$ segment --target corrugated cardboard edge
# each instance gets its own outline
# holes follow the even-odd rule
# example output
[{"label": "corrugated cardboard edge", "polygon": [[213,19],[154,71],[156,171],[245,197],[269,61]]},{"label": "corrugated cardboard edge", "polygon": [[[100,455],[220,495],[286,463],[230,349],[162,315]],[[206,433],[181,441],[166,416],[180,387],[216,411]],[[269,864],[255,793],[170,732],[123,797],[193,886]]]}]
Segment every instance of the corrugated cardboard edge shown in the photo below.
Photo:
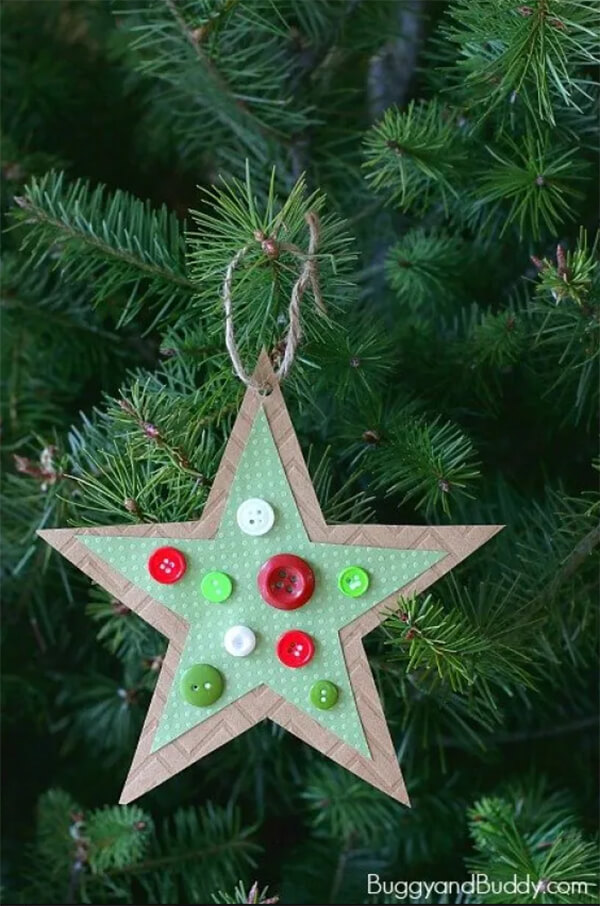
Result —
[{"label": "corrugated cardboard edge", "polygon": [[150,746],[180,659],[188,629],[186,622],[136,587],[78,542],[77,535],[85,534],[196,538],[211,538],[216,534],[235,471],[258,410],[263,407],[288,479],[308,535],[315,542],[411,549],[445,550],[448,555],[401,590],[404,595],[421,592],[501,530],[502,525],[441,527],[358,525],[328,526],[325,522],[280,389],[267,355],[263,350],[254,377],[274,388],[267,396],[248,388],[201,517],[197,522],[48,530],[39,533],[49,544],[168,638],[168,648],[120,801],[127,804],[268,717],[339,764],[402,803],[409,804],[401,771],[361,638],[378,625],[397,600],[400,588],[339,632],[358,710],[372,757],[364,757],[315,720],[264,685],[247,694],[152,754]]}]

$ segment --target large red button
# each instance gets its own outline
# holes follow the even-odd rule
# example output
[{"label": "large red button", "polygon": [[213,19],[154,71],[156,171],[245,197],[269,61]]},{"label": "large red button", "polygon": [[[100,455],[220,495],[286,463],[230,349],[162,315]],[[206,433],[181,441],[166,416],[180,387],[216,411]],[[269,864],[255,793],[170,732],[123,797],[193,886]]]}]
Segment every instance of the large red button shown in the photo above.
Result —
[{"label": "large red button", "polygon": [[315,644],[311,636],[300,630],[294,629],[286,632],[281,636],[277,642],[276,649],[277,656],[283,665],[293,668],[303,667],[310,662],[314,655],[315,649]]},{"label": "large red button", "polygon": [[258,587],[261,595],[268,604],[276,608],[286,610],[293,610],[302,606],[309,600],[313,593],[315,585],[314,573],[306,561],[292,554],[285,553],[276,555],[267,560],[261,568],[258,574]]},{"label": "large red button", "polygon": [[171,584],[177,582],[183,577],[187,566],[185,557],[183,553],[175,548],[169,546],[165,546],[156,549],[150,556],[148,562],[148,570],[153,579],[163,584]]}]

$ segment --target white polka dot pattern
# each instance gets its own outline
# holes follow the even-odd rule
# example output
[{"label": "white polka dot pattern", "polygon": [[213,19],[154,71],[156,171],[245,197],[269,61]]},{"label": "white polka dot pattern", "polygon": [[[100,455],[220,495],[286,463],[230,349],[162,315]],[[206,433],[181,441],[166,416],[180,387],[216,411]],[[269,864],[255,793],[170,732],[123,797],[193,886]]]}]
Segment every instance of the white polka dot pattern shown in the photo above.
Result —
[{"label": "white polka dot pattern", "polygon": [[[354,700],[338,634],[342,627],[409,582],[446,555],[444,551],[404,550],[310,543],[301,520],[263,410],[257,415],[234,478],[217,536],[212,540],[172,540],[168,542],[185,554],[188,569],[180,581],[167,587],[153,580],[146,569],[149,556],[165,540],[152,538],[82,535],[79,540],[136,585],[191,624],[186,644],[151,750],[156,751],[263,682],[363,754],[370,755]],[[306,560],[315,572],[316,588],[309,602],[295,611],[278,610],[265,604],[257,589],[257,574],[262,564],[277,553],[292,553]],[[225,691],[214,705],[202,709],[192,708],[179,696],[180,675],[195,663],[210,663],[224,675]],[[301,629],[315,638],[315,655],[307,666],[293,670],[279,663],[275,651],[276,640],[288,629]],[[268,534],[252,537],[240,529],[236,516],[239,505],[249,498],[262,498],[272,505],[276,518]],[[227,601],[218,604],[206,601],[199,590],[203,575],[214,570],[226,573],[233,579],[233,593]],[[222,644],[226,631],[237,623],[253,629],[257,645],[250,655],[233,659]],[[349,566],[361,566],[370,574],[367,593],[352,599],[338,589],[338,575]],[[339,699],[331,710],[319,710],[310,703],[309,694],[313,682],[327,678],[339,688]]]}]

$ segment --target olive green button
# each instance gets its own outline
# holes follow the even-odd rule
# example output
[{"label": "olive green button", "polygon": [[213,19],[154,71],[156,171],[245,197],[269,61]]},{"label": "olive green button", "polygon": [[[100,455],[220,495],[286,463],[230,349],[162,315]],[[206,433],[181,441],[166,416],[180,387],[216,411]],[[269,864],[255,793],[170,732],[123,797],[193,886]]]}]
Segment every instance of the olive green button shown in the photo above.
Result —
[{"label": "olive green button", "polygon": [[232,581],[228,575],[219,571],[213,571],[206,574],[201,581],[201,594],[208,600],[215,603],[219,603],[228,599],[232,592]]},{"label": "olive green button", "polygon": [[362,595],[368,590],[369,584],[369,577],[367,572],[362,568],[358,566],[351,566],[344,569],[340,574],[338,578],[338,589],[345,595],[351,597],[357,597]]},{"label": "olive green button", "polygon": [[186,671],[180,680],[180,692],[183,699],[190,704],[197,707],[208,707],[221,697],[224,687],[224,680],[222,674],[214,667],[208,664],[195,664]]},{"label": "olive green button", "polygon": [[315,707],[321,710],[327,710],[333,707],[337,702],[339,695],[338,687],[333,683],[327,680],[319,680],[312,685],[310,689],[310,701]]}]

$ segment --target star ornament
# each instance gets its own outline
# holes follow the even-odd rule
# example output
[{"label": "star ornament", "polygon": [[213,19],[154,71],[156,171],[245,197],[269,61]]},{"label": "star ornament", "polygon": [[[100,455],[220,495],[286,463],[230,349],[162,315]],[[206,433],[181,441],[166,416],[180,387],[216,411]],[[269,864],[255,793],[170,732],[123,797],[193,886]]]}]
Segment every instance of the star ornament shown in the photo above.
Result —
[{"label": "star ornament", "polygon": [[326,525],[277,381],[264,351],[254,378],[273,387],[268,395],[248,388],[200,520],[180,523],[45,530],[39,533],[53,547],[168,638],[169,645],[120,802],[129,803],[267,717],[401,803],[410,803],[361,638],[377,626],[402,595],[423,591],[500,530],[501,526],[442,526]]}]

